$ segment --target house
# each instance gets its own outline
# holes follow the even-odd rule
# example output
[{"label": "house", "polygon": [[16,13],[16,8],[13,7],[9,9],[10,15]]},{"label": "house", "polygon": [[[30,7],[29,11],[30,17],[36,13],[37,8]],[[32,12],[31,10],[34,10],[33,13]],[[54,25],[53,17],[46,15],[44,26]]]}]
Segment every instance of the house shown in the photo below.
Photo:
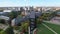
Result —
[{"label": "house", "polygon": [[[20,26],[22,22],[29,20],[29,18],[35,18],[35,12],[36,14],[36,16],[39,17],[42,13],[41,12],[37,12],[37,13],[35,11],[31,11],[30,14],[28,14],[22,17],[23,16],[18,16],[11,21],[11,25],[14,26],[20,24]],[[28,13],[28,12],[27,11],[27,13]]]},{"label": "house", "polygon": [[29,19],[28,18],[27,16],[21,17],[17,16],[19,17],[15,18],[11,21],[11,25],[13,26],[17,26],[21,25],[21,23]]}]

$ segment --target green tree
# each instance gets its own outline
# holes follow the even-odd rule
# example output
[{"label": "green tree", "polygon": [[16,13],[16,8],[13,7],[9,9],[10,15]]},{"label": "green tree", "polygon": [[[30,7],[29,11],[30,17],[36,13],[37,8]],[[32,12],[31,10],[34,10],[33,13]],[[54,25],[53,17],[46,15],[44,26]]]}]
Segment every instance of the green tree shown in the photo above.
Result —
[{"label": "green tree", "polygon": [[9,26],[5,31],[6,34],[14,34],[13,29],[13,27]]},{"label": "green tree", "polygon": [[9,15],[10,19],[11,17],[12,19],[17,17],[18,15],[19,14],[15,11],[12,11]]}]

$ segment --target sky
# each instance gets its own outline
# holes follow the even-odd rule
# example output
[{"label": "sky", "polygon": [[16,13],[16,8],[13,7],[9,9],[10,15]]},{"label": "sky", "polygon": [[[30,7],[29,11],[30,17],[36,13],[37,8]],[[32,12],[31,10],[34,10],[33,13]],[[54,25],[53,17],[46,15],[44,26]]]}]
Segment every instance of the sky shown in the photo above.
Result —
[{"label": "sky", "polygon": [[60,0],[0,0],[0,7],[14,7],[27,6],[55,6],[60,7]]}]

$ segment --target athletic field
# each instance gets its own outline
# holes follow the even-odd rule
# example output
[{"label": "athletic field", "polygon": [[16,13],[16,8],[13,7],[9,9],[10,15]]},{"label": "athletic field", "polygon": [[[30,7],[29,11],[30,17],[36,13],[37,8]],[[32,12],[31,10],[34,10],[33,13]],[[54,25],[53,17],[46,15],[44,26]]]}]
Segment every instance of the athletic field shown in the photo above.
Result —
[{"label": "athletic field", "polygon": [[43,24],[38,24],[37,27],[38,29],[37,34],[60,34],[60,25],[57,25],[49,23],[41,23]]}]

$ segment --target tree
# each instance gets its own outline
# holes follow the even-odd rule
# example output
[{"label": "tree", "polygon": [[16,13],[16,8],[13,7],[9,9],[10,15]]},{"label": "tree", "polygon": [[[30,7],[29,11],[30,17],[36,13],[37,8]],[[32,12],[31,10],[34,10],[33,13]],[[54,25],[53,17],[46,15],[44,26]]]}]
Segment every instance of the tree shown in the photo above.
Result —
[{"label": "tree", "polygon": [[6,30],[6,32],[5,30],[6,34],[14,34],[13,29],[13,27],[9,26]]},{"label": "tree", "polygon": [[17,17],[18,15],[17,11],[12,11],[9,15],[11,19],[12,17],[12,19]]},{"label": "tree", "polygon": [[18,15],[22,14],[21,13],[21,11],[18,11]]},{"label": "tree", "polygon": [[0,19],[0,23],[5,24],[5,20],[4,19]]}]

